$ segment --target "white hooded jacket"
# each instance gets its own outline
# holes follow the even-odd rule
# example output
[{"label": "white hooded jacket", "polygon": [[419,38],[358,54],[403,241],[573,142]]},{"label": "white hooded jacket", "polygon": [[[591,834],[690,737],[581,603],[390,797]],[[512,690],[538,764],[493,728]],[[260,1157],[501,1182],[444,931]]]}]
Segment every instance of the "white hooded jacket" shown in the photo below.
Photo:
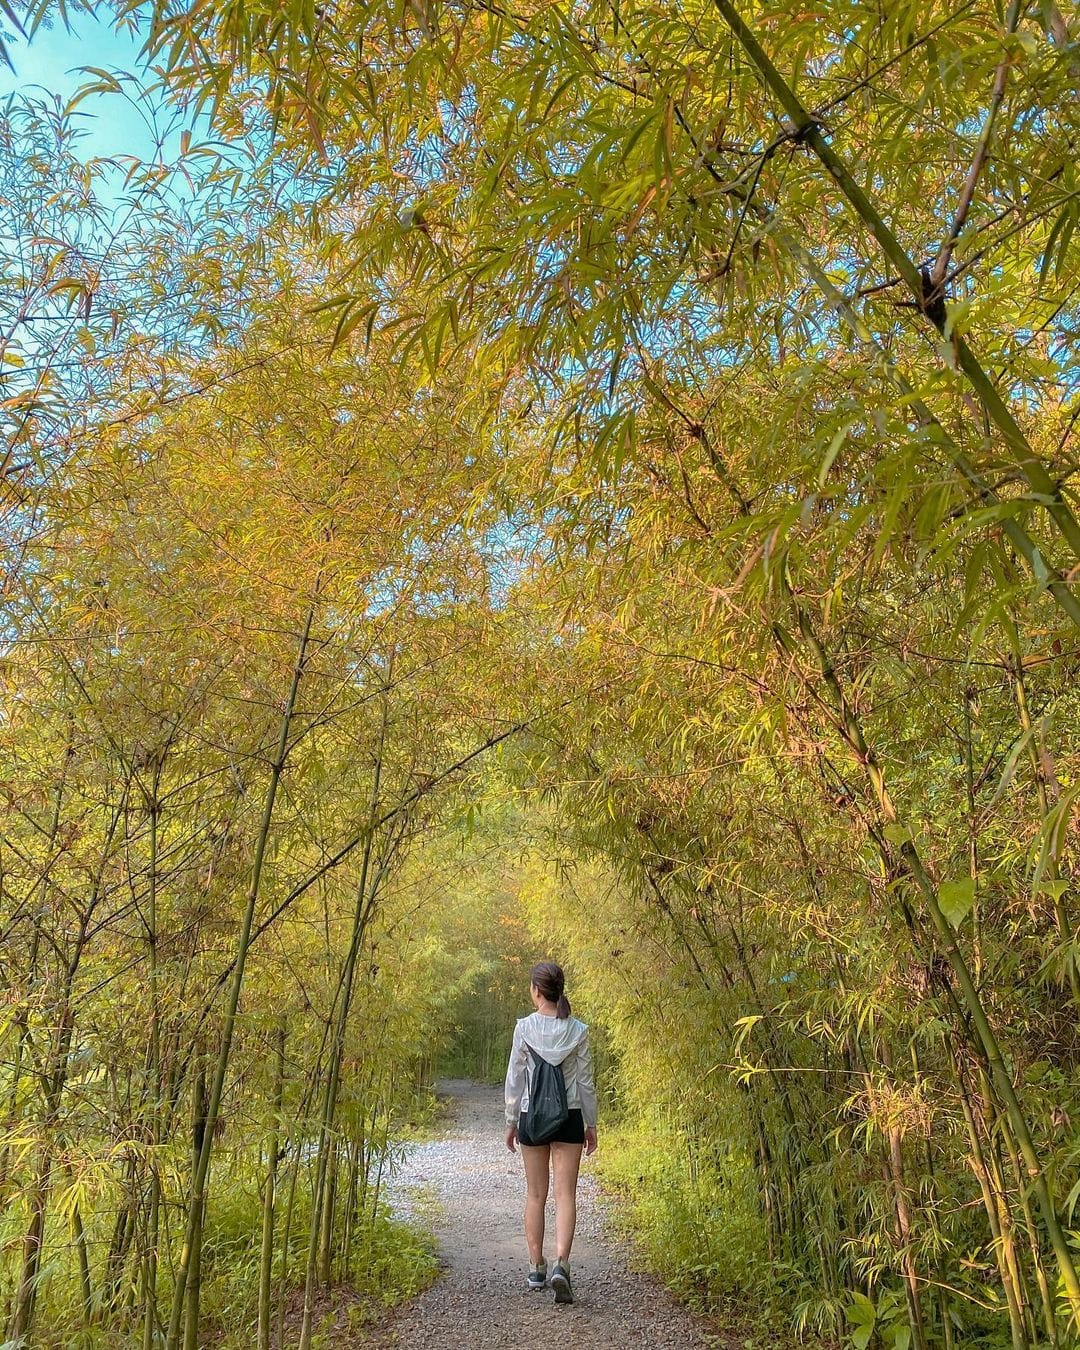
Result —
[{"label": "white hooded jacket", "polygon": [[529,1100],[528,1070],[529,1066],[528,1045],[550,1063],[562,1066],[569,1109],[580,1109],[585,1127],[595,1127],[598,1118],[588,1026],[575,1017],[563,1018],[535,1012],[516,1023],[505,1083],[506,1122],[508,1126],[517,1126],[519,1112],[527,1112]]}]

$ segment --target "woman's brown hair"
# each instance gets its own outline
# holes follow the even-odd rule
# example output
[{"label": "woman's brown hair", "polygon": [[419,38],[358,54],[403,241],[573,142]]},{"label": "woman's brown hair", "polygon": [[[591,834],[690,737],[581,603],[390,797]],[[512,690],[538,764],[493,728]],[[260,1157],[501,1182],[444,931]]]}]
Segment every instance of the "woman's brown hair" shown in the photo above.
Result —
[{"label": "woman's brown hair", "polygon": [[530,977],[533,984],[545,1000],[556,1004],[558,1019],[568,1018],[571,1013],[571,1006],[564,993],[565,979],[563,970],[556,962],[540,962],[532,968]]}]

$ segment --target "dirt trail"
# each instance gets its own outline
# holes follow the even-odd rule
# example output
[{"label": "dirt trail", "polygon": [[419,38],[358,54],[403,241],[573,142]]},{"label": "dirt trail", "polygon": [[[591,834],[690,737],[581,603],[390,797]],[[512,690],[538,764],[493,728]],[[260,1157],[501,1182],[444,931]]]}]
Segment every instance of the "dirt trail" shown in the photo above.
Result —
[{"label": "dirt trail", "polygon": [[[408,1208],[410,1194],[431,1197],[438,1201],[437,1231],[445,1272],[425,1293],[399,1310],[372,1334],[368,1344],[380,1347],[464,1347],[468,1350],[500,1350],[519,1346],[578,1347],[582,1350],[617,1350],[719,1347],[734,1350],[744,1344],[742,1336],[721,1335],[676,1303],[662,1286],[629,1266],[626,1253],[607,1234],[589,1162],[584,1161],[578,1199],[578,1226],[571,1260],[576,1303],[557,1307],[550,1292],[532,1293],[525,1288],[526,1257],[521,1225],[525,1182],[519,1155],[507,1152],[502,1135],[502,1098],[500,1089],[456,1080],[439,1086],[450,1099],[450,1123],[443,1138],[415,1147],[391,1187],[396,1207]],[[548,1234],[553,1234],[553,1207],[548,1203]]]}]

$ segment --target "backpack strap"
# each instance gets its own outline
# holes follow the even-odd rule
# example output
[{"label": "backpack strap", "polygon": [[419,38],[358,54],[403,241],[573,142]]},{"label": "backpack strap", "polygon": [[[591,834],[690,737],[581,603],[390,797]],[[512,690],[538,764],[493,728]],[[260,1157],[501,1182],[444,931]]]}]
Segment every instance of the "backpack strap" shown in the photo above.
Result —
[{"label": "backpack strap", "polygon": [[528,1068],[531,1067],[533,1079],[541,1061],[548,1063],[552,1069],[558,1071],[559,1075],[563,1075],[562,1064],[551,1064],[550,1061],[544,1061],[542,1055],[528,1041],[522,1041],[525,1047],[535,1062],[530,1066],[527,1067],[527,1079],[531,1098],[533,1082],[529,1080],[530,1076],[528,1072]]}]

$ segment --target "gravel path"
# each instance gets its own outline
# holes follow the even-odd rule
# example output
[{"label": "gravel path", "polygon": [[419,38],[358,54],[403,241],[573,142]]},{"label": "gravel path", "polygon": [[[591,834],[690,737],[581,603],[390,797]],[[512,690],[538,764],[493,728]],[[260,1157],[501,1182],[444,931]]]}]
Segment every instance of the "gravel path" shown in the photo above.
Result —
[{"label": "gravel path", "polygon": [[[450,1097],[451,1124],[443,1138],[414,1147],[393,1181],[389,1198],[397,1211],[429,1213],[436,1200],[436,1226],[445,1272],[424,1294],[397,1311],[371,1335],[368,1345],[386,1347],[492,1350],[522,1346],[578,1347],[582,1350],[666,1350],[717,1347],[733,1350],[745,1344],[741,1336],[719,1334],[676,1302],[663,1287],[630,1267],[626,1253],[608,1236],[589,1163],[584,1161],[578,1195],[578,1225],[572,1256],[575,1304],[557,1307],[550,1292],[531,1293],[525,1288],[526,1252],[522,1230],[524,1178],[520,1156],[507,1152],[502,1135],[502,1098],[500,1089],[461,1081],[440,1083],[440,1093]],[[553,1234],[553,1209],[549,1202],[548,1233]]]}]

